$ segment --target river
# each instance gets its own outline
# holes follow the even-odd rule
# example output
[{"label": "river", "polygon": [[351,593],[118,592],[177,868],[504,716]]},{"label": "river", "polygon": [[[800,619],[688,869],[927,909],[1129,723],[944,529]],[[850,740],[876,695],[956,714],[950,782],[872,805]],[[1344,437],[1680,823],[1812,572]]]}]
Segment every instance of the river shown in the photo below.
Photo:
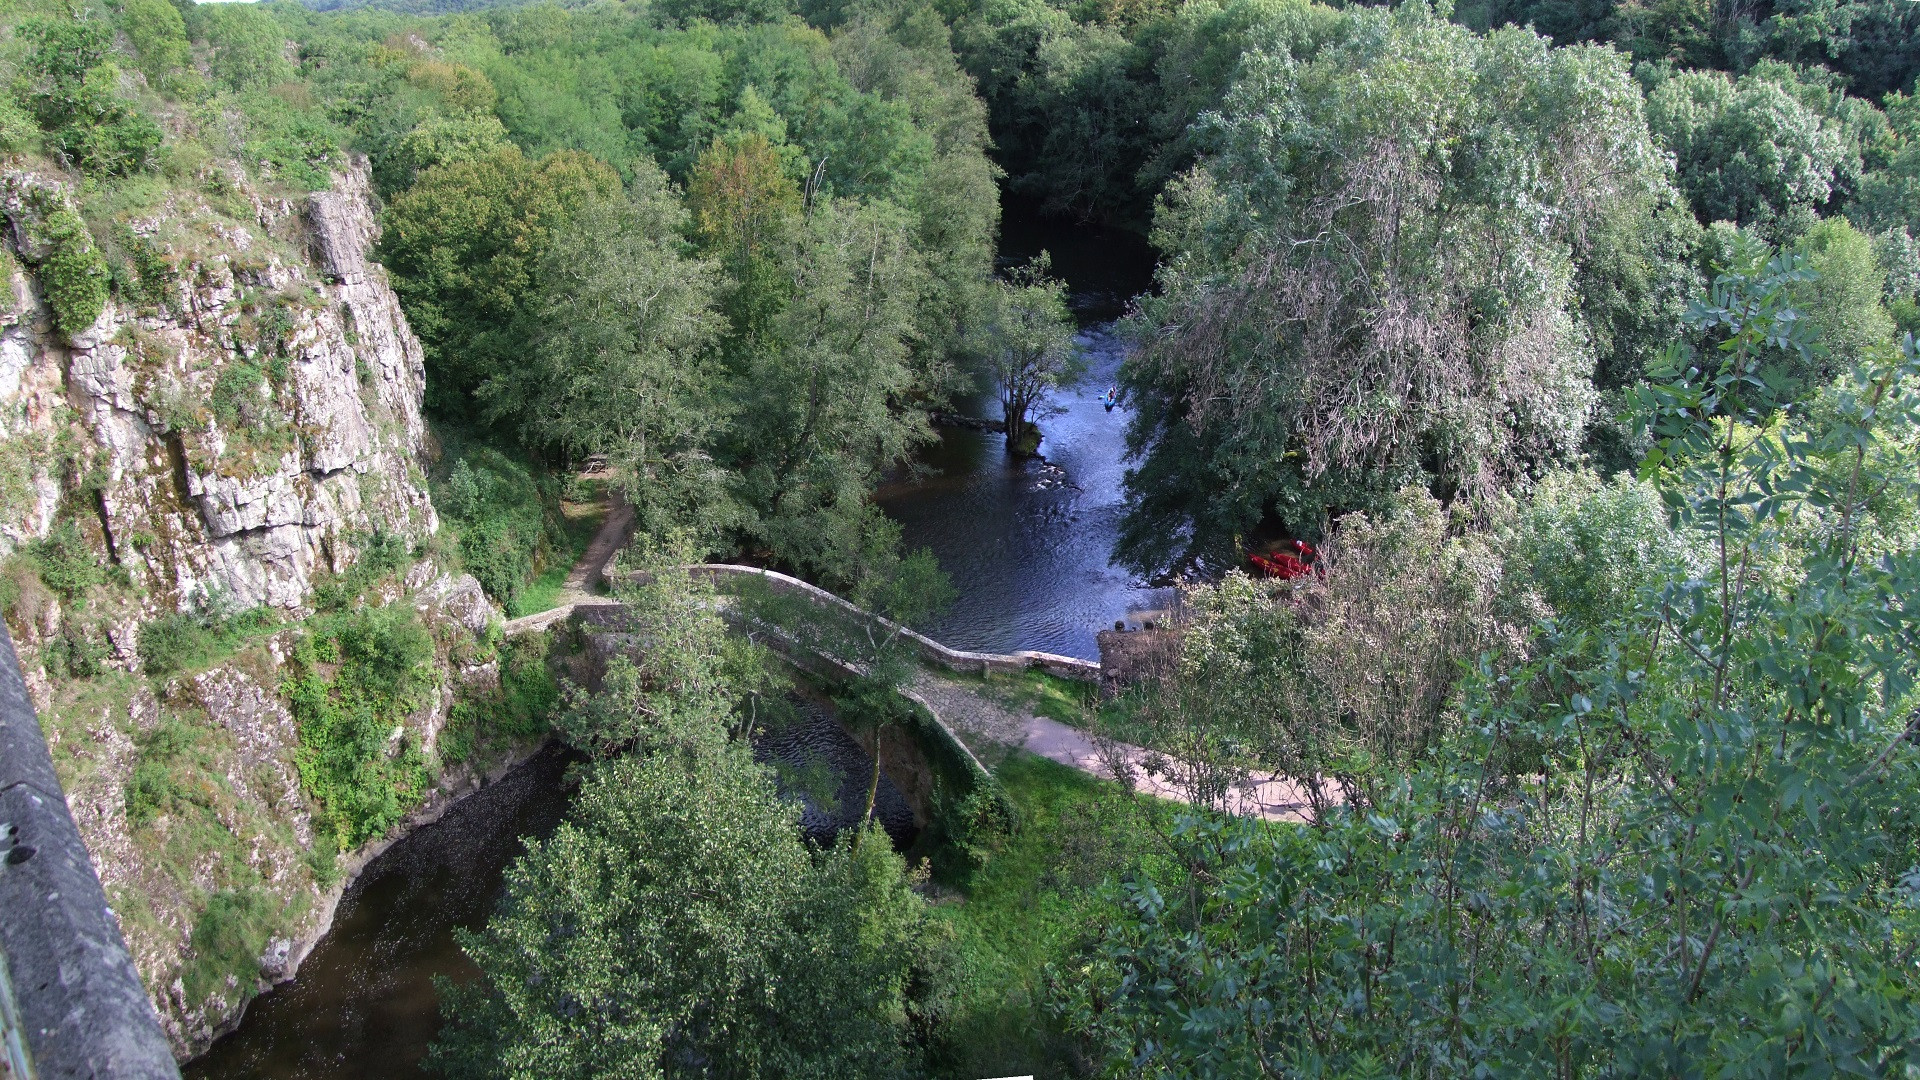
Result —
[{"label": "river", "polygon": [[[1109,562],[1124,510],[1126,407],[1106,411],[1099,399],[1115,380],[1125,350],[1112,325],[1130,299],[1151,285],[1152,250],[1134,234],[1039,218],[1028,205],[1009,201],[1003,225],[1004,260],[1023,261],[1044,248],[1052,257],[1054,272],[1067,282],[1088,370],[1081,382],[1054,395],[1063,412],[1041,421],[1040,459],[1008,457],[1002,435],[959,428],[941,428],[939,441],[919,454],[920,476],[884,485],[878,496],[883,509],[901,525],[908,548],[930,548],[957,588],[958,598],[946,614],[917,628],[955,648],[1000,652],[1030,649],[1098,660],[1095,634],[1112,623],[1165,607],[1171,590],[1151,588]],[[970,415],[998,419],[997,400],[989,388],[961,404]]]},{"label": "river", "polygon": [[[1046,249],[1068,285],[1088,364],[1084,381],[1056,396],[1064,411],[1042,422],[1041,459],[1009,459],[1001,435],[949,428],[919,456],[917,473],[883,487],[879,501],[901,525],[908,546],[931,548],[960,592],[949,613],[922,628],[954,647],[998,651],[1032,649],[1097,659],[1094,634],[1105,625],[1165,603],[1165,591],[1145,587],[1107,562],[1121,517],[1126,409],[1105,410],[1099,401],[1124,356],[1110,326],[1130,298],[1150,285],[1151,250],[1130,234],[1044,221],[1019,203],[1009,203],[1003,226],[1003,249],[1012,262]],[[476,973],[454,941],[455,929],[480,929],[497,900],[505,867],[524,850],[522,837],[547,835],[564,815],[571,794],[561,781],[572,756],[552,747],[375,858],[343,897],[332,926],[293,979],[256,998],[238,1028],[185,1068],[187,1080],[423,1079],[422,1059],[440,1024],[433,977],[465,979]],[[765,741],[761,757],[826,756],[841,780],[841,807],[864,795],[867,758],[815,701],[807,722]],[[881,790],[882,818],[902,846],[911,838],[911,816],[889,780]],[[810,807],[802,825],[817,838],[832,832],[835,815]],[[972,416],[994,416],[991,389],[964,403]]]},{"label": "river", "polygon": [[574,755],[551,746],[505,777],[455,804],[438,822],[420,828],[374,859],[343,897],[329,931],[291,980],[253,1000],[239,1028],[183,1069],[188,1080],[240,1080],[244,1078],[418,1078],[426,1075],[419,1063],[439,1026],[434,975],[464,980],[478,973],[453,940],[455,928],[480,929],[491,913],[507,865],[525,849],[521,837],[547,835],[563,816],[571,796],[562,779]]}]

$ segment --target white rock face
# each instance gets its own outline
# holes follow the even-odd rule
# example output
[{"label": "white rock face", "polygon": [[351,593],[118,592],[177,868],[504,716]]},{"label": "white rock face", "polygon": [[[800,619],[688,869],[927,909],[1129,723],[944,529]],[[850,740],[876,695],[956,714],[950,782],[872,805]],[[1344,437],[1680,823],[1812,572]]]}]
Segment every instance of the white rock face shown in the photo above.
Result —
[{"label": "white rock face", "polygon": [[[242,191],[253,207],[253,222],[234,221],[231,196],[220,210],[191,194],[174,195],[147,226],[175,263],[164,303],[136,310],[111,302],[94,326],[63,341],[29,272],[15,268],[10,285],[15,299],[0,326],[0,450],[28,466],[0,507],[0,554],[47,533],[62,513],[60,471],[81,463],[99,477],[94,507],[66,506],[66,516],[98,520],[99,537],[160,610],[215,597],[234,607],[304,605],[320,572],[344,570],[377,531],[417,540],[438,528],[419,462],[427,437],[422,417],[423,355],[380,266],[369,257],[377,232],[367,164],[360,158],[303,208]],[[26,192],[53,182],[19,173],[4,175],[14,251],[29,263],[36,259]]]}]

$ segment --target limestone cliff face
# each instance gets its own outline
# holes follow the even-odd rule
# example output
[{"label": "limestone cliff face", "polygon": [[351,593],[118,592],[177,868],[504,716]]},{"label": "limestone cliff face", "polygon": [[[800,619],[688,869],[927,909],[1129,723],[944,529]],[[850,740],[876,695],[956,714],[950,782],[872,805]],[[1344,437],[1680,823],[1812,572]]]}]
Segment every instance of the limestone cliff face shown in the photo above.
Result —
[{"label": "limestone cliff face", "polygon": [[[427,435],[421,416],[424,359],[381,268],[368,257],[377,229],[366,163],[361,159],[303,205],[251,193],[241,177],[167,195],[163,203],[121,227],[138,288],[122,288],[90,329],[60,335],[34,273],[37,220],[68,197],[57,182],[18,170],[0,176],[15,262],[0,328],[0,445],[15,473],[0,502],[0,553],[46,534],[63,517],[81,521],[146,602],[106,632],[124,662],[139,617],[213,600],[228,608],[303,606],[319,573],[345,569],[368,538],[382,531],[416,541],[437,527],[419,461]],[[35,613],[58,618],[52,604]]]},{"label": "limestone cliff face", "polygon": [[[302,733],[285,691],[317,585],[356,566],[378,536],[394,537],[379,571],[352,580],[368,604],[412,606],[434,639],[434,689],[396,728],[390,752],[409,745],[433,762],[432,787],[412,794],[414,821],[432,817],[472,779],[470,768],[441,766],[436,743],[454,702],[498,686],[492,627],[500,617],[472,577],[449,575],[411,549],[439,527],[425,486],[424,357],[381,268],[369,258],[378,227],[366,164],[356,160],[313,196],[264,196],[241,171],[216,166],[146,191],[131,183],[82,235],[73,191],[64,179],[0,164],[0,169],[0,595],[67,798],[162,1022],[182,1059],[200,1051],[271,981],[288,978],[328,923],[343,886],[389,836],[336,858],[301,773]],[[176,610],[226,615],[264,606],[278,609],[279,630],[184,670],[152,677],[142,669],[139,634]],[[81,236],[113,271],[113,294],[90,327],[60,327],[61,279],[50,236]]]}]

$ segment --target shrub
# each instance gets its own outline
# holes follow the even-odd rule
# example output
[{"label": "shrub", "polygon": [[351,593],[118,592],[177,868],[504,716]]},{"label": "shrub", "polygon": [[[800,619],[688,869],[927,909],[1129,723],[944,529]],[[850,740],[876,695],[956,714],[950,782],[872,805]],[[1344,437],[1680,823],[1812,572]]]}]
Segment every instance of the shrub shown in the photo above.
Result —
[{"label": "shrub", "polygon": [[68,518],[55,526],[46,537],[32,546],[32,557],[39,576],[46,585],[68,601],[76,599],[89,589],[104,582],[107,576],[105,568],[75,522]]},{"label": "shrub", "polygon": [[42,652],[42,661],[49,674],[55,678],[91,678],[100,674],[103,669],[108,650],[105,644],[78,625],[68,622],[59,635],[46,642]]},{"label": "shrub", "polygon": [[523,590],[552,552],[553,514],[548,506],[551,494],[529,468],[492,449],[475,446],[465,451],[433,493],[436,504],[456,527],[462,563],[494,599],[513,612]]},{"label": "shrub", "polygon": [[1009,798],[998,787],[977,786],[962,798],[940,806],[937,823],[946,845],[943,855],[958,862],[959,866],[943,866],[942,871],[958,871],[956,876],[964,880],[985,867],[1018,829],[1017,811]]},{"label": "shrub", "polygon": [[272,166],[281,179],[308,191],[323,191],[330,185],[332,171],[339,160],[339,134],[323,120],[306,113],[280,109],[262,116],[257,112],[251,118],[260,136],[250,146],[251,156]]},{"label": "shrub", "polygon": [[181,670],[206,664],[228,651],[240,640],[278,625],[279,619],[273,609],[261,606],[228,617],[207,610],[165,614],[143,625],[140,632],[138,650],[144,672],[151,676],[165,676]]},{"label": "shrub", "polygon": [[127,174],[142,168],[163,139],[157,125],[122,101],[117,94],[118,71],[106,60],[111,43],[110,30],[97,20],[67,19],[32,21],[23,27],[24,35],[35,44],[27,64],[37,86],[27,101],[50,147],[87,173],[104,175]]},{"label": "shrub", "polygon": [[443,762],[465,761],[498,742],[534,738],[551,731],[554,712],[560,704],[560,688],[546,662],[550,641],[544,634],[507,641],[501,649],[499,687],[495,693],[456,702],[442,731],[439,749]]},{"label": "shrub", "polygon": [[122,25],[139,58],[141,68],[150,80],[158,81],[171,72],[184,66],[189,58],[189,45],[183,20],[178,9],[166,0],[124,0],[121,10]]},{"label": "shrub", "polygon": [[211,6],[195,10],[196,20],[210,48],[209,71],[218,82],[235,91],[269,87],[288,78],[292,72],[283,54],[287,34],[268,12],[249,4]]},{"label": "shrub", "polygon": [[382,579],[403,569],[410,564],[411,554],[405,538],[395,534],[377,530],[370,535],[357,538],[359,545],[358,556],[347,570],[317,583],[313,595],[314,608],[321,611],[338,611],[348,607]]},{"label": "shrub", "polygon": [[[317,620],[295,658],[302,671],[282,686],[298,725],[300,747],[295,757],[304,787],[322,807],[321,818],[341,849],[350,849],[389,830],[420,797],[428,781],[427,765],[418,747],[402,734],[404,721],[433,686],[433,641],[411,607],[396,605]],[[328,680],[320,671],[321,663],[337,664]]]},{"label": "shrub", "polygon": [[161,814],[173,812],[180,804],[202,802],[191,786],[181,783],[179,762],[194,745],[194,731],[188,724],[168,715],[150,731],[136,738],[138,754],[135,766],[124,790],[125,809],[130,822],[136,826],[145,824]]},{"label": "shrub", "polygon": [[215,647],[214,634],[203,618],[188,613],[171,613],[144,624],[140,632],[138,649],[144,671],[149,675],[166,675],[198,662],[211,654]]},{"label": "shrub", "polygon": [[114,244],[120,256],[110,268],[113,287],[124,300],[141,307],[158,308],[165,304],[177,279],[176,270],[154,238],[135,233],[123,223],[114,229]]},{"label": "shrub", "polygon": [[280,905],[272,897],[255,887],[222,891],[213,894],[195,924],[190,939],[195,955],[181,974],[188,1001],[203,1001],[210,993],[228,991],[227,978],[239,978],[243,996],[250,995],[258,975],[258,959],[271,936],[274,915]]},{"label": "shrub", "polygon": [[112,279],[111,271],[78,215],[63,207],[47,213],[40,236],[49,245],[48,253],[35,269],[59,331],[70,336],[91,327],[105,309]]},{"label": "shrub", "polygon": [[267,418],[267,401],[261,389],[267,378],[259,366],[244,362],[230,364],[223,369],[217,378],[210,397],[210,402],[215,416],[229,429],[256,426]]}]

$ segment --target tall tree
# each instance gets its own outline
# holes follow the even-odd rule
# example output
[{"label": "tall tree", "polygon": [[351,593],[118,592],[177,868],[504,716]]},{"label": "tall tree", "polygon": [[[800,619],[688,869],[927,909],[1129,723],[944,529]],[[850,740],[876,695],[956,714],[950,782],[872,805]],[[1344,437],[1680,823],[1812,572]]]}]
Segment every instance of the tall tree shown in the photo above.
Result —
[{"label": "tall tree", "polygon": [[1661,188],[1664,167],[1647,134],[1636,89],[1620,57],[1607,49],[1555,49],[1535,34],[1511,29],[1480,38],[1410,5],[1393,12],[1349,8],[1339,33],[1318,32],[1292,53],[1250,50],[1222,113],[1209,124],[1212,155],[1169,190],[1156,219],[1157,244],[1168,254],[1161,297],[1147,300],[1135,327],[1141,344],[1121,376],[1137,406],[1128,445],[1141,461],[1127,482],[1136,501],[1124,527],[1120,556],[1144,570],[1195,557],[1232,559],[1237,536],[1270,516],[1300,532],[1315,531],[1326,514],[1377,506],[1405,483],[1422,483],[1443,497],[1484,495],[1580,445],[1594,398],[1591,357],[1574,309],[1569,244],[1586,222]]},{"label": "tall tree", "polygon": [[1076,380],[1084,369],[1075,337],[1074,321],[1067,305],[1065,283],[1050,276],[1051,261],[1045,252],[1026,265],[1015,268],[997,283],[992,321],[987,328],[987,369],[997,385],[1005,425],[1007,447],[1016,454],[1033,454],[1041,437],[1035,422],[1049,414],[1049,393]]},{"label": "tall tree", "polygon": [[457,415],[471,410],[473,393],[489,379],[511,370],[523,360],[530,310],[539,295],[537,272],[551,239],[583,206],[610,198],[621,189],[618,175],[604,163],[576,152],[557,152],[536,162],[509,144],[472,160],[451,162],[428,169],[386,208],[380,257],[394,272],[394,286],[428,354],[428,405]]},{"label": "tall tree", "polygon": [[508,869],[504,901],[483,932],[459,934],[462,947],[483,973],[473,984],[442,987],[448,1021],[429,1061],[443,1075],[462,1078],[711,1078],[905,1076],[909,1066],[905,997],[927,915],[901,863],[877,829],[852,834],[828,852],[810,853],[800,835],[797,804],[781,799],[767,773],[740,742],[671,747],[603,762],[584,782],[569,820]]},{"label": "tall tree", "polygon": [[874,484],[917,444],[931,437],[924,412],[910,400],[917,385],[910,362],[916,307],[927,281],[923,260],[913,246],[910,218],[896,206],[821,199],[780,256],[791,298],[770,325],[769,345],[750,357],[741,378],[740,407],[730,433],[730,457],[741,468],[741,497],[759,515],[753,531],[762,542],[793,565],[839,584],[855,579],[880,515],[869,499]]},{"label": "tall tree", "polygon": [[683,236],[687,214],[661,171],[643,162],[625,196],[587,205],[553,239],[538,269],[539,294],[533,308],[532,353],[529,361],[492,374],[478,391],[492,418],[518,426],[530,443],[557,445],[574,454],[607,453],[624,476],[627,497],[656,529],[684,503],[677,496],[687,469],[700,467],[710,431],[721,421],[716,346],[725,322],[715,307],[721,277],[714,263],[690,257]]}]

